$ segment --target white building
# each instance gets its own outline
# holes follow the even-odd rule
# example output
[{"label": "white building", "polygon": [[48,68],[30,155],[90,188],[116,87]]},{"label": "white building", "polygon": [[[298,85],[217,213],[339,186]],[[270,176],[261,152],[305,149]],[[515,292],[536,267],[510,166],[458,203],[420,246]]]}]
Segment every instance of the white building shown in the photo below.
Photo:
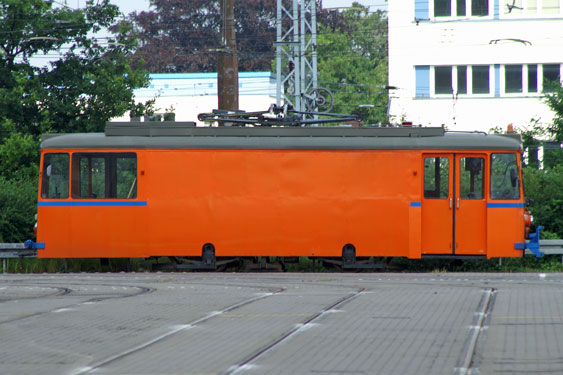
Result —
[{"label": "white building", "polygon": [[[151,81],[149,87],[134,90],[135,103],[144,103],[148,100],[155,98],[155,108],[157,114],[163,114],[168,108],[173,108],[176,121],[197,121],[197,114],[206,113],[218,108],[217,83],[217,73],[156,73],[150,75]],[[276,103],[276,81],[275,74],[268,72],[239,72],[239,109],[247,111],[258,111],[267,110],[270,105]],[[129,113],[121,117],[113,119],[113,121],[129,121]]]},{"label": "white building", "polygon": [[389,85],[398,88],[390,92],[390,113],[393,122],[408,121],[418,124],[439,126],[444,125],[450,130],[477,130],[486,131],[496,126],[504,128],[511,123],[516,127],[526,127],[533,118],[543,123],[551,122],[553,114],[541,100],[544,90],[544,80],[558,80],[561,75],[563,59],[563,0],[391,0],[388,7],[389,29]]}]

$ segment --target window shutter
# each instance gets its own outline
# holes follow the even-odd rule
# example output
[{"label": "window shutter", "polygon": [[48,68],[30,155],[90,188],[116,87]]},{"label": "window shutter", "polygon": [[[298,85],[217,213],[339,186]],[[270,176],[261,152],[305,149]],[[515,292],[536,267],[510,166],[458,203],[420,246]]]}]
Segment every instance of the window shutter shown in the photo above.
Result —
[{"label": "window shutter", "polygon": [[416,89],[415,94],[417,98],[430,98],[430,66],[415,66],[416,85]]},{"label": "window shutter", "polygon": [[421,20],[420,19],[426,20],[429,19],[429,6],[428,1],[430,0],[414,0],[415,8],[415,19]]}]

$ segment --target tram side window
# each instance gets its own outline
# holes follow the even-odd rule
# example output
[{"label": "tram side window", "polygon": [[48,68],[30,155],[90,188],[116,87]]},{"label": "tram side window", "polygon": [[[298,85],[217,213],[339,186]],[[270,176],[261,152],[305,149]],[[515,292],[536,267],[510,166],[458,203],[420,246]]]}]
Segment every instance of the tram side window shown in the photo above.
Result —
[{"label": "tram side window", "polygon": [[73,170],[72,179],[72,198],[100,199],[132,199],[137,197],[137,159],[135,153],[75,153],[72,157],[72,166]]},{"label": "tram side window", "polygon": [[449,195],[449,159],[442,157],[426,157],[424,160],[424,198],[446,199]]},{"label": "tram side window", "polygon": [[485,159],[480,157],[462,157],[460,160],[460,198],[465,199],[484,199],[484,163]]},{"label": "tram side window", "polygon": [[69,155],[65,153],[48,153],[44,155],[42,176],[41,197],[43,198],[66,199],[69,195]]},{"label": "tram side window", "polygon": [[491,199],[520,199],[520,184],[516,154],[504,153],[491,154]]}]

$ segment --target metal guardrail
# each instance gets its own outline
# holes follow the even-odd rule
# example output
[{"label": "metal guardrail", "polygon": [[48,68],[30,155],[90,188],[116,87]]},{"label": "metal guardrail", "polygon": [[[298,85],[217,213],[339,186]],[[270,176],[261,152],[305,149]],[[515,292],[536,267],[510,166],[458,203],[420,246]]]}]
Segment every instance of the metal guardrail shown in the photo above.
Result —
[{"label": "metal guardrail", "polygon": [[37,253],[36,249],[28,249],[24,243],[0,243],[0,258],[11,258],[32,257],[36,257]]},{"label": "metal guardrail", "polygon": [[[562,239],[558,239],[546,240],[548,239],[541,240],[540,238],[540,250],[546,254],[544,255],[563,255],[563,241]],[[528,250],[526,250],[526,254],[533,254]]]}]

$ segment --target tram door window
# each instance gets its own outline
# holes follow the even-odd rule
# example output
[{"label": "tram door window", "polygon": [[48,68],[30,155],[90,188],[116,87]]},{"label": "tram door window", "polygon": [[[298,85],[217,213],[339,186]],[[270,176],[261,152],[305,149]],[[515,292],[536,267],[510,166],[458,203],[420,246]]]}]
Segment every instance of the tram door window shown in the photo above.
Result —
[{"label": "tram door window", "polygon": [[490,191],[491,199],[505,199],[507,200],[520,199],[520,184],[516,154],[500,153],[495,153],[491,155],[491,170]]},{"label": "tram door window", "polygon": [[465,199],[484,199],[484,158],[478,157],[462,157],[460,160],[460,198]]},{"label": "tram door window", "polygon": [[445,199],[449,197],[449,159],[445,157],[428,157],[424,159],[424,194],[425,198],[430,198]]},{"label": "tram door window", "polygon": [[42,176],[41,198],[67,199],[69,195],[69,155],[66,153],[46,153],[44,157]]},{"label": "tram door window", "polygon": [[72,157],[72,197],[77,198],[100,199],[132,199],[137,197],[137,159],[135,153],[75,153]]}]

